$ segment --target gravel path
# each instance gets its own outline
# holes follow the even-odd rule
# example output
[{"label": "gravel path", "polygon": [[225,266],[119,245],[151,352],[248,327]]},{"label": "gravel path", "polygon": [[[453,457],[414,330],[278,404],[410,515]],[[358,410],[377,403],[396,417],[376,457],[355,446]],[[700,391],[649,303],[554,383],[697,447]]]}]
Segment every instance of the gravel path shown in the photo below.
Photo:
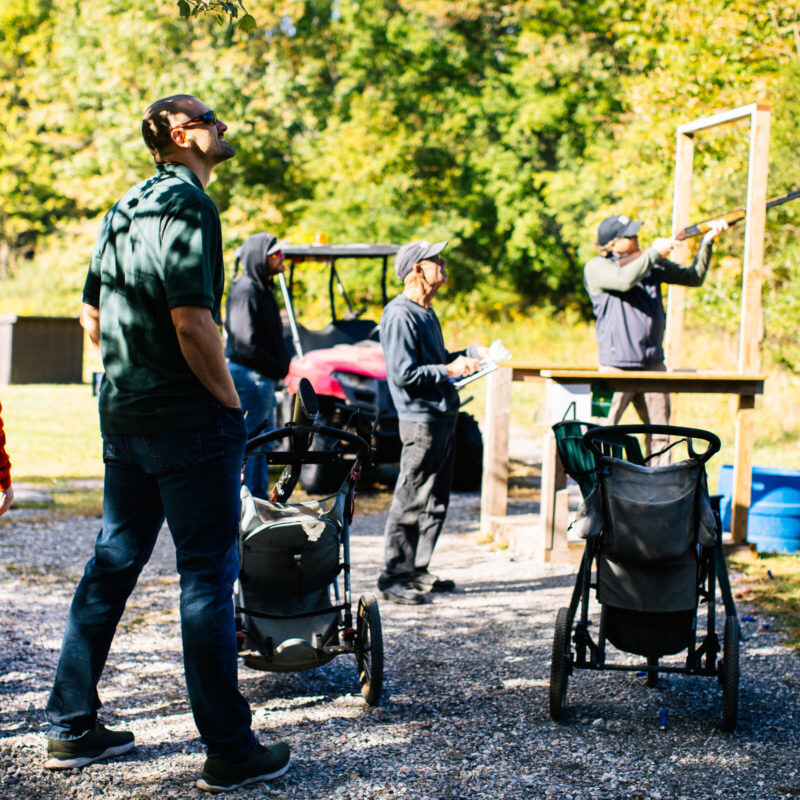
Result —
[{"label": "gravel path", "polygon": [[[566,604],[574,581],[572,567],[539,565],[477,543],[478,495],[457,495],[435,557],[434,569],[458,582],[459,591],[423,607],[399,607],[381,601],[387,668],[384,700],[380,707],[368,709],[358,694],[354,658],[343,656],[316,671],[279,676],[240,668],[241,687],[253,706],[255,728],[263,740],[281,736],[293,746],[293,768],[277,782],[239,791],[241,797],[445,800],[460,798],[641,798],[678,800],[787,798],[800,795],[800,659],[779,643],[779,634],[758,620],[744,624],[739,728],[733,736],[720,732],[721,690],[713,679],[667,676],[651,691],[635,673],[577,673],[570,679],[566,724],[553,724],[548,715],[548,684],[552,633],[557,607]],[[68,605],[100,522],[81,517],[60,523],[26,522],[18,516],[0,527],[0,786],[3,798],[188,798],[202,795],[193,786],[204,756],[188,707],[182,675],[174,555],[169,536],[163,534],[123,617],[100,688],[106,719],[134,730],[138,747],[127,757],[56,775],[43,770],[44,741],[42,712],[52,680]],[[357,517],[351,534],[355,594],[371,590],[381,562],[382,514]],[[660,709],[668,711],[667,730],[657,729]]]}]

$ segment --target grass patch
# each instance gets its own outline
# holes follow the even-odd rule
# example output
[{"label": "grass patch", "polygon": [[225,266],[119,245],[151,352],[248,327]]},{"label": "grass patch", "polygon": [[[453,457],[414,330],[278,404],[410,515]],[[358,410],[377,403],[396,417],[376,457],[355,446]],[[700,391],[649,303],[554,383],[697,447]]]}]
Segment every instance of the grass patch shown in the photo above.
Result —
[{"label": "grass patch", "polygon": [[15,482],[30,482],[67,481],[91,478],[101,478],[103,474],[102,450],[96,398],[92,396],[90,386],[85,384],[63,385],[38,384],[5,386],[2,390],[3,418],[6,437],[6,448],[12,463],[12,477]]},{"label": "grass patch", "polygon": [[57,518],[65,518],[71,516],[94,516],[98,517],[102,515],[103,495],[103,489],[85,488],[70,488],[69,490],[54,495],[55,505],[53,512]]},{"label": "grass patch", "polygon": [[786,644],[800,654],[800,555],[757,554],[759,553],[734,554],[729,559],[731,570],[740,572],[743,577],[736,582],[737,591],[762,614],[773,618],[785,636]]}]

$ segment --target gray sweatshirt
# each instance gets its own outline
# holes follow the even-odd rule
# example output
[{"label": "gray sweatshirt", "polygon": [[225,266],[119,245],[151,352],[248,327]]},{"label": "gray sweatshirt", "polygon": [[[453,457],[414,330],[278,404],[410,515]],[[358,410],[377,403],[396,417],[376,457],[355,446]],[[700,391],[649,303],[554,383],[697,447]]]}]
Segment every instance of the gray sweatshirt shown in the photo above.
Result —
[{"label": "gray sweatshirt", "polygon": [[660,256],[652,247],[621,267],[616,259],[599,256],[590,260],[584,268],[584,282],[591,299],[595,316],[599,364],[623,368],[647,368],[663,363],[664,358],[662,344],[665,320],[661,287],[661,283],[698,286],[703,283],[712,254],[712,242],[704,239],[690,266],[685,267]]},{"label": "gray sweatshirt", "polygon": [[439,321],[432,308],[426,308],[401,294],[388,303],[383,311],[380,326],[380,338],[385,358],[389,389],[400,419],[407,421],[434,421],[455,416],[459,406],[458,393],[448,378],[446,364],[462,354],[474,355],[474,348],[453,352],[446,351]]}]

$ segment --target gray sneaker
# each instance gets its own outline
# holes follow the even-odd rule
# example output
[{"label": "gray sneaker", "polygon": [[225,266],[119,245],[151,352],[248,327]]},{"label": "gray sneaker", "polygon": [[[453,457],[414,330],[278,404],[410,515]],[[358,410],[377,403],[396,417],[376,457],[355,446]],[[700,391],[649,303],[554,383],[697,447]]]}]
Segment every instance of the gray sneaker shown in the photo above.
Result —
[{"label": "gray sneaker", "polygon": [[253,783],[272,780],[284,774],[289,767],[290,753],[289,746],[282,742],[277,742],[266,747],[257,742],[243,762],[237,763],[229,761],[219,756],[210,756],[206,759],[200,779],[196,783],[197,788],[212,793],[227,792]]},{"label": "gray sneaker", "polygon": [[444,579],[430,573],[426,570],[418,570],[409,581],[409,586],[421,592],[452,592],[455,588],[455,582],[449,579]]},{"label": "gray sneaker", "polygon": [[71,740],[47,739],[47,760],[44,767],[48,769],[61,769],[80,768],[96,761],[129,752],[135,745],[134,736],[130,731],[113,731],[106,729],[102,723],[97,722],[94,728],[79,738]]},{"label": "gray sneaker", "polygon": [[407,605],[413,605],[424,604],[426,601],[425,595],[415,590],[408,583],[392,583],[381,590],[381,594],[383,598],[393,603]]}]

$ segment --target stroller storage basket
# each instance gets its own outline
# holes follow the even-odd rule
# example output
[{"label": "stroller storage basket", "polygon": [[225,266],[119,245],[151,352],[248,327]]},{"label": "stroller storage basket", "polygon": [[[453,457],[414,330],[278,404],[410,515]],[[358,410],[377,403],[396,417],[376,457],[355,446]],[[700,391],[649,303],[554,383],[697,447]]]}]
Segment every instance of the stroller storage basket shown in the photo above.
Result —
[{"label": "stroller storage basket", "polygon": [[607,640],[620,651],[653,658],[676,654],[686,649],[691,641],[693,624],[695,617],[695,609],[673,612],[641,612],[604,605],[602,610],[605,636]]},{"label": "stroller storage basket", "polygon": [[241,532],[240,540],[242,565],[240,580],[266,603],[293,597],[298,598],[328,586],[340,571],[339,550],[341,526],[323,516],[311,512],[315,509],[296,505],[281,505],[250,497],[247,489],[243,486]]}]

